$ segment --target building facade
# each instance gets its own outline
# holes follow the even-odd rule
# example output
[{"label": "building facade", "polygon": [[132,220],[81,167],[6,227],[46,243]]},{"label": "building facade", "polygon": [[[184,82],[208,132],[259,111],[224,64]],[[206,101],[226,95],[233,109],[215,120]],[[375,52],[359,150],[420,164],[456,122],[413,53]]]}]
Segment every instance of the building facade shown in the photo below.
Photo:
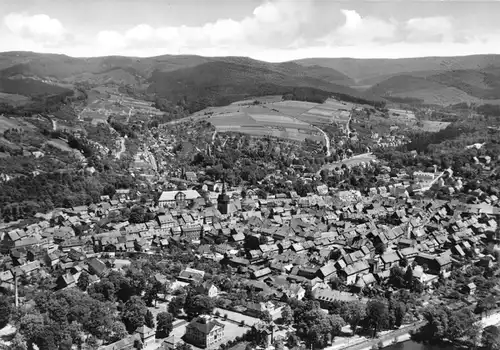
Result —
[{"label": "building facade", "polygon": [[209,348],[218,347],[222,340],[224,336],[224,331],[225,325],[215,320],[207,315],[203,315],[193,320],[186,328],[185,340],[190,343],[198,347],[205,348]]}]

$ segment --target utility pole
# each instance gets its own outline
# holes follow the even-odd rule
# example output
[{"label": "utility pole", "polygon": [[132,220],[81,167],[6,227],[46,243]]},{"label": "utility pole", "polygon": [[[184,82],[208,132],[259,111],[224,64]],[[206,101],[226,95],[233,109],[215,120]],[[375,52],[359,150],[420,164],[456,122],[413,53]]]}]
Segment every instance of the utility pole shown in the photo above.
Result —
[{"label": "utility pole", "polygon": [[17,309],[19,305],[18,300],[18,276],[16,272],[14,276],[15,290],[15,305]]}]

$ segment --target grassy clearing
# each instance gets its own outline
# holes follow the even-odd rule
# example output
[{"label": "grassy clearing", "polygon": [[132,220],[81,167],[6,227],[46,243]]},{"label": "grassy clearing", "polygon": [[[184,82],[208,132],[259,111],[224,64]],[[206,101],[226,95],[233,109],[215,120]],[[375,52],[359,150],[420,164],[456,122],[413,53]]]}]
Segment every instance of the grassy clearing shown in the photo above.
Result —
[{"label": "grassy clearing", "polygon": [[443,129],[444,129],[451,124],[450,122],[446,122],[432,121],[425,120],[420,122],[424,125],[420,128],[424,131],[431,132],[437,132]]},{"label": "grassy clearing", "polygon": [[9,129],[13,128],[18,129],[29,130],[35,128],[30,124],[25,122],[19,119],[11,118],[7,117],[3,115],[0,115],[0,133],[2,133]]}]

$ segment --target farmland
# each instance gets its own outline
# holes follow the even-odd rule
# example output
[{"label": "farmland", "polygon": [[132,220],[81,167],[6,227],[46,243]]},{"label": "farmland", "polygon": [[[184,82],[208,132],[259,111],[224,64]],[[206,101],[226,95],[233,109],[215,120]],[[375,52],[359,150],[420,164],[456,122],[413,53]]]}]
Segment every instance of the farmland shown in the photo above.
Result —
[{"label": "farmland", "polygon": [[151,116],[160,115],[164,113],[153,107],[151,102],[144,101],[123,95],[116,88],[104,87],[99,87],[91,90],[88,94],[88,102],[86,106],[81,108],[79,112],[79,118],[85,120],[90,121],[94,124],[106,121],[110,115],[121,117],[127,121],[133,114],[143,114]]},{"label": "farmland", "polygon": [[0,92],[0,103],[6,103],[10,104],[15,105],[15,106],[24,104],[30,101],[30,98],[28,97],[16,94],[12,94]]},{"label": "farmland", "polygon": [[420,122],[423,124],[421,128],[423,131],[432,132],[437,132],[447,127],[452,123],[448,122],[432,121],[428,120],[424,120]]},{"label": "farmland", "polygon": [[353,104],[330,99],[323,104],[299,101],[282,101],[278,95],[264,98],[236,102],[224,107],[211,107],[192,115],[193,118],[202,118],[208,115],[208,121],[215,126],[218,132],[238,132],[259,137],[269,136],[296,141],[303,141],[307,139],[317,142],[328,142],[318,128],[327,125],[336,125],[344,129],[349,119]]}]

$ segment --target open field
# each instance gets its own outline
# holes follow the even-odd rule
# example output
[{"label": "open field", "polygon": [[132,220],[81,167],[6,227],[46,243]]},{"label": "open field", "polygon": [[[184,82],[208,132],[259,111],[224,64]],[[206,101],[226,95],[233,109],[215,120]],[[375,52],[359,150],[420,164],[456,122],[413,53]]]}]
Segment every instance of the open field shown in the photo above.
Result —
[{"label": "open field", "polygon": [[34,129],[34,127],[32,124],[25,122],[20,118],[10,118],[3,115],[0,115],[0,133],[2,133],[9,129],[15,128],[16,129],[23,129],[25,130]]},{"label": "open field", "polygon": [[50,145],[63,151],[66,152],[78,154],[82,155],[78,151],[69,147],[66,142],[63,141],[58,139],[52,139],[48,141],[47,140],[46,144]]},{"label": "open field", "polygon": [[408,120],[412,120],[416,119],[414,112],[412,111],[397,109],[389,109],[389,118],[394,119],[406,121]]},{"label": "open field", "polygon": [[377,158],[373,154],[369,153],[366,153],[364,154],[360,154],[344,160],[336,163],[327,164],[324,168],[329,169],[334,169],[338,167],[340,168],[344,163],[347,166],[353,166],[358,165],[362,163],[369,163]]},{"label": "open field", "polygon": [[25,96],[15,94],[11,94],[0,92],[0,103],[3,102],[15,105],[21,105],[30,101],[30,98]]},{"label": "open field", "polygon": [[[205,118],[216,127],[219,132],[238,132],[256,136],[271,136],[298,141],[303,141],[308,138],[315,141],[325,142],[324,137],[318,128],[322,125],[339,124],[343,126],[348,123],[352,109],[355,105],[329,98],[324,104],[300,101],[282,101],[279,96],[272,96],[264,101],[262,98],[255,99],[236,102],[230,105],[221,107],[211,107],[191,115],[192,118]],[[262,103],[257,105],[253,104],[254,100]]]},{"label": "open field", "polygon": [[432,121],[426,120],[422,120],[421,122],[423,125],[421,129],[424,131],[433,132],[437,132],[445,128],[452,123],[448,122]]}]

